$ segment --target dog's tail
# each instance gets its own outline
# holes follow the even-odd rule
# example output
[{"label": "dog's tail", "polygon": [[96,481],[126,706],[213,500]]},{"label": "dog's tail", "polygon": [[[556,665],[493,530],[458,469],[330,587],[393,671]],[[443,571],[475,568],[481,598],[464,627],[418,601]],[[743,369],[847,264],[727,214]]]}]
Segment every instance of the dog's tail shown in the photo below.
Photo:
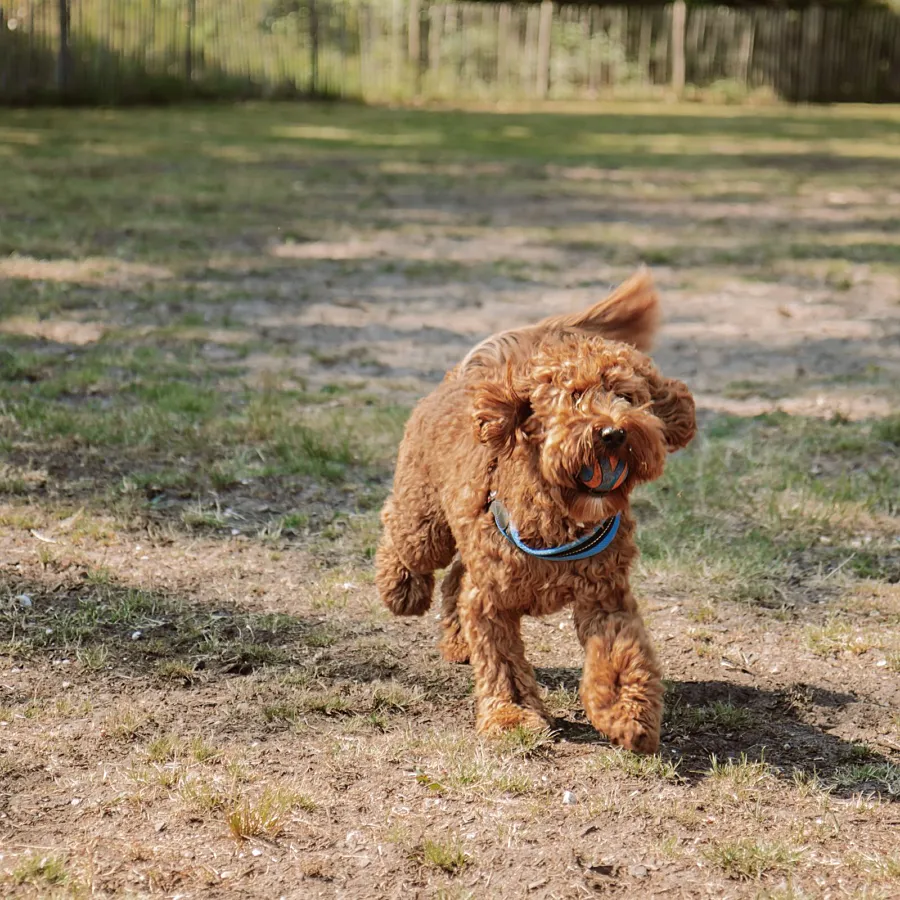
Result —
[{"label": "dog's tail", "polygon": [[660,305],[658,293],[648,270],[642,268],[605,298],[584,311],[550,317],[534,325],[497,333],[484,340],[469,352],[457,369],[460,374],[476,368],[491,367],[511,362],[528,355],[536,343],[548,332],[577,330],[611,340],[626,342],[645,352],[650,350],[660,322]]}]

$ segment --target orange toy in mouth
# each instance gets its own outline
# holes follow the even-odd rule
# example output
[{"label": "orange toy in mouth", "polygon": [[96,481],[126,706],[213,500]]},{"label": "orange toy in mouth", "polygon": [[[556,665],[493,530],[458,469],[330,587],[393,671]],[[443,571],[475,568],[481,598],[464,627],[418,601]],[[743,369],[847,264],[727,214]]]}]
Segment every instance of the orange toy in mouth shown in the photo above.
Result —
[{"label": "orange toy in mouth", "polygon": [[622,485],[627,477],[628,473],[628,467],[626,463],[613,456],[600,458],[594,466],[584,466],[579,474],[579,481],[593,493],[600,494],[609,493]]}]

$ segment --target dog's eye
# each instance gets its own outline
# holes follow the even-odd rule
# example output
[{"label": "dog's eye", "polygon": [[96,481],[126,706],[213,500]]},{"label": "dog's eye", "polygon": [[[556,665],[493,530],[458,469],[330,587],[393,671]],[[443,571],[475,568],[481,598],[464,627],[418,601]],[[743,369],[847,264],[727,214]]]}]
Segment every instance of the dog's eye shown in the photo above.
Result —
[{"label": "dog's eye", "polygon": [[617,392],[617,396],[625,401],[630,404],[634,404],[634,396],[630,392],[624,391]]}]

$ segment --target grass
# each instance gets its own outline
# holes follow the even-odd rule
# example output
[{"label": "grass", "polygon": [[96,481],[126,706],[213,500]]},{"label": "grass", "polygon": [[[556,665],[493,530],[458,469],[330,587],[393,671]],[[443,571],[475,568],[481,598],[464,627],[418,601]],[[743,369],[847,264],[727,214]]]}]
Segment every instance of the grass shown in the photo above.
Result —
[{"label": "grass", "polygon": [[[3,646],[6,651],[24,658],[37,651],[58,651],[74,654],[87,669],[103,669],[111,664],[113,652],[120,660],[124,644],[130,645],[137,661],[152,668],[164,679],[192,682],[197,676],[197,669],[214,663],[225,671],[247,673],[290,661],[283,644],[303,643],[303,624],[284,616],[233,614],[193,606],[181,598],[109,583],[107,573],[101,579],[89,577],[71,586],[68,594],[54,605],[25,608],[7,603],[0,610],[0,633],[16,636]],[[310,629],[311,646],[322,646],[321,629]]]},{"label": "grass", "polygon": [[[17,842],[42,848],[3,858],[0,894],[77,894],[85,871],[97,896],[314,893],[331,889],[377,897],[382,884],[426,885],[438,897],[521,895],[673,891],[741,899],[818,896],[823,870],[849,896],[893,896],[897,857],[890,842],[900,719],[885,705],[884,682],[898,668],[898,422],[892,305],[900,275],[896,216],[883,199],[896,191],[896,109],[797,109],[600,103],[558,111],[417,110],[293,104],[181,109],[0,111],[4,191],[0,223],[0,663],[4,685],[0,771]],[[658,360],[697,389],[702,431],[689,450],[670,457],[665,478],[635,494],[641,552],[635,591],[671,686],[660,755],[642,757],[608,747],[589,727],[576,691],[582,655],[568,619],[526,623],[523,635],[557,721],[552,734],[517,730],[495,742],[473,734],[471,667],[445,665],[433,647],[437,602],[422,620],[391,620],[375,597],[372,561],[398,440],[412,404],[483,332],[594,298],[641,261],[655,265],[668,312]]]},{"label": "grass", "polygon": [[863,787],[870,791],[881,792],[890,797],[900,796],[900,765],[888,762],[866,762],[847,765],[840,768],[834,773],[833,780],[836,787],[859,789]]},{"label": "grass", "polygon": [[[889,485],[899,476],[900,458],[890,454],[876,457],[875,463],[848,477],[844,474],[855,456],[869,447],[872,426],[838,421],[825,423],[784,416],[764,416],[749,420],[724,419],[691,451],[671,461],[669,478],[650,487],[648,500],[657,514],[642,530],[642,552],[656,566],[669,570],[674,578],[702,558],[699,580],[703,598],[736,598],[767,607],[777,606],[780,596],[775,587],[800,566],[820,580],[843,571],[845,576],[882,577],[894,564],[894,551],[888,533],[872,535],[865,551],[854,545],[854,538],[872,522],[896,513],[896,500]],[[813,480],[808,477],[811,459],[828,472]]]},{"label": "grass", "polygon": [[855,654],[863,654],[873,647],[878,645],[877,638],[863,633],[858,625],[848,621],[842,621],[836,618],[821,626],[811,626],[806,630],[805,641],[810,650],[819,656],[828,657],[844,652]]},{"label": "grass", "polygon": [[666,725],[670,730],[697,733],[708,731],[736,731],[748,728],[756,723],[756,717],[752,711],[726,701],[716,701],[712,703],[697,707],[686,706],[676,702],[669,705],[666,711]]},{"label": "grass", "polygon": [[802,851],[779,842],[758,841],[749,839],[715,843],[703,852],[706,859],[723,870],[730,878],[755,880],[767,875],[787,874],[793,870],[802,858]]},{"label": "grass", "polygon": [[259,797],[244,797],[226,808],[225,818],[229,831],[234,838],[241,841],[256,837],[275,839],[283,833],[290,817],[296,810],[311,812],[316,808],[314,802],[304,795],[286,787],[267,787]]},{"label": "grass", "polygon": [[719,760],[714,754],[709,759],[710,766],[705,774],[714,796],[726,805],[749,803],[758,798],[765,789],[771,789],[777,774],[770,765],[763,760],[753,761],[743,753],[736,759]]},{"label": "grass", "polygon": [[603,753],[598,754],[593,763],[593,767],[600,772],[615,772],[629,777],[654,781],[677,781],[679,777],[678,770],[679,762],[665,759],[659,754],[646,756],[620,750],[610,750]]},{"label": "grass", "polygon": [[31,885],[37,889],[58,887],[67,884],[71,879],[65,858],[57,855],[42,855],[32,854],[23,856],[12,871],[11,878],[13,883],[20,886]]},{"label": "grass", "polygon": [[439,841],[425,837],[420,846],[413,855],[425,866],[440,870],[450,875],[457,875],[469,864],[470,858],[464,851],[458,840],[448,841]]}]

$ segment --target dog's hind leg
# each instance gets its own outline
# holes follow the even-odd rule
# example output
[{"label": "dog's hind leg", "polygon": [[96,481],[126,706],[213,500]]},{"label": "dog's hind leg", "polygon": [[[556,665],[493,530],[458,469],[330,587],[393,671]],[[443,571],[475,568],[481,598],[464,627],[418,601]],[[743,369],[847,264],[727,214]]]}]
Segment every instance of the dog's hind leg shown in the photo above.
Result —
[{"label": "dog's hind leg", "polygon": [[439,509],[429,504],[426,490],[404,491],[395,481],[395,492],[387,501],[382,512],[383,533],[376,556],[376,584],[383,602],[395,615],[423,615],[431,605],[435,581],[433,571],[449,565],[455,553],[455,544],[451,533]]},{"label": "dog's hind leg", "polygon": [[591,723],[612,742],[635,752],[655,753],[659,746],[663,691],[660,668],[643,623],[628,589],[614,612],[595,602],[575,604],[574,615],[576,631],[585,651],[585,660],[580,691],[581,699]]},{"label": "dog's hind leg", "polygon": [[542,730],[549,726],[549,717],[540,696],[533,669],[527,661],[520,631],[521,614],[499,609],[472,583],[467,571],[463,576],[460,592],[460,618],[474,671],[476,706],[476,727],[483,734],[494,735],[520,726],[533,730]]},{"label": "dog's hind leg", "polygon": [[458,555],[453,561],[441,584],[442,606],[442,616],[441,625],[442,635],[439,645],[440,652],[446,661],[457,663],[465,663],[469,661],[469,648],[462,630],[458,605],[460,590],[466,567]]}]

